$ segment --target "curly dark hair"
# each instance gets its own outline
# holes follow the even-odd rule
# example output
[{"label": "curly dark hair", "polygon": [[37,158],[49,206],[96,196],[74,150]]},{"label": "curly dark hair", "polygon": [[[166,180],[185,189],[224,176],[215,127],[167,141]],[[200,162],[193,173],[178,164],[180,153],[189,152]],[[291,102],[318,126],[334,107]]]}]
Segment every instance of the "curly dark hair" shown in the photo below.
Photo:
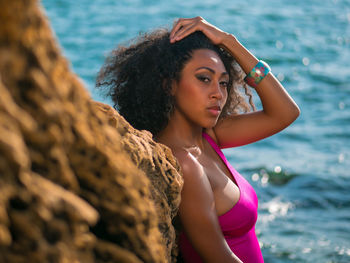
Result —
[{"label": "curly dark hair", "polygon": [[97,77],[96,86],[105,89],[106,95],[111,97],[114,103],[114,108],[132,125],[138,129],[146,129],[156,136],[161,130],[165,128],[174,109],[174,99],[171,93],[171,84],[173,80],[180,81],[182,69],[191,58],[194,50],[201,49],[209,49],[215,51],[221,59],[229,75],[228,92],[228,99],[219,118],[230,115],[250,111],[249,105],[245,100],[239,89],[243,88],[253,110],[256,110],[250,90],[243,80],[243,72],[233,57],[225,50],[214,44],[201,32],[196,32],[175,43],[170,43],[169,37],[170,33],[168,29],[158,29],[150,33],[144,33],[132,41],[128,47],[120,46],[111,52],[107,58]]}]

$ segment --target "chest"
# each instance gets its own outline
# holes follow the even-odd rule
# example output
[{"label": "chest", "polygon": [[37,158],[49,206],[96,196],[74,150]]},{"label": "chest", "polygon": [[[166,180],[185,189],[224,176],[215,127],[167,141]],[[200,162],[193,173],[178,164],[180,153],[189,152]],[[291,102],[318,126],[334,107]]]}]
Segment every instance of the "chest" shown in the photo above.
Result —
[{"label": "chest", "polygon": [[206,152],[202,152],[204,153],[200,156],[199,160],[202,165],[204,171],[208,178],[213,189],[213,190],[218,188],[222,189],[225,185],[230,185],[230,186],[234,185],[237,186],[235,179],[224,162],[223,161],[214,150],[209,148],[210,149]]},{"label": "chest", "polygon": [[203,167],[204,172],[208,179],[213,192],[217,214],[220,215],[225,213],[229,210],[239,201],[240,195],[240,191],[238,187],[235,182],[235,180],[225,164],[218,156],[203,155],[200,160]]}]

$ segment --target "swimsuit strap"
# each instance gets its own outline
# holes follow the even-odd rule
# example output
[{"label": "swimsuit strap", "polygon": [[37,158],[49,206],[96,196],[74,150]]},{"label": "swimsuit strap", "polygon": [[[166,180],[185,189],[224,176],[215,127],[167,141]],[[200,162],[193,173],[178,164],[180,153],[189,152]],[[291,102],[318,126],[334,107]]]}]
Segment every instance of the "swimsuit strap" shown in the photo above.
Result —
[{"label": "swimsuit strap", "polygon": [[226,158],[224,154],[214,140],[207,133],[203,132],[202,135],[208,142],[216,152],[222,160],[228,169],[231,174],[235,184],[240,188],[238,181],[237,181],[238,179],[236,175],[237,173],[233,167],[230,164]]},{"label": "swimsuit strap", "polygon": [[223,153],[219,147],[216,143],[207,133],[203,132],[202,134],[203,136],[217,153],[224,162],[226,165],[227,161]]}]

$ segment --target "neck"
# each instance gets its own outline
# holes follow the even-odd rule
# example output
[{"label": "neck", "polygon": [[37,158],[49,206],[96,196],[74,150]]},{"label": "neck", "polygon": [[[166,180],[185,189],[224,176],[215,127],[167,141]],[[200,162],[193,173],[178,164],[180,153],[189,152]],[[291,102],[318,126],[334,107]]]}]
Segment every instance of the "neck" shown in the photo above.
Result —
[{"label": "neck", "polygon": [[203,149],[203,142],[202,137],[203,127],[195,124],[186,119],[180,114],[175,111],[170,119],[166,128],[161,131],[156,137],[156,141],[164,144],[173,149],[177,149],[179,148],[183,149],[198,148]]}]

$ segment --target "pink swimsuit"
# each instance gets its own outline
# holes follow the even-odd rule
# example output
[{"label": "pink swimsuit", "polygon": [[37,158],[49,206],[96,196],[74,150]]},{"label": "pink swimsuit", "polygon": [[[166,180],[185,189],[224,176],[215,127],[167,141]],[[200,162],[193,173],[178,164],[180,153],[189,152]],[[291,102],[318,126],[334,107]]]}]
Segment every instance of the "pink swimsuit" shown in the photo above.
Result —
[{"label": "pink swimsuit", "polygon": [[[224,214],[218,217],[219,223],[227,243],[236,256],[237,256],[245,263],[260,263],[264,262],[255,232],[255,225],[257,218],[258,199],[254,190],[250,184],[231,166],[218,146],[208,134],[203,133],[203,136],[217,153],[228,168],[236,182],[240,192],[240,198],[236,205]],[[184,233],[181,233],[179,243],[180,250],[185,262],[193,263],[202,262],[202,261],[192,246]]]}]

